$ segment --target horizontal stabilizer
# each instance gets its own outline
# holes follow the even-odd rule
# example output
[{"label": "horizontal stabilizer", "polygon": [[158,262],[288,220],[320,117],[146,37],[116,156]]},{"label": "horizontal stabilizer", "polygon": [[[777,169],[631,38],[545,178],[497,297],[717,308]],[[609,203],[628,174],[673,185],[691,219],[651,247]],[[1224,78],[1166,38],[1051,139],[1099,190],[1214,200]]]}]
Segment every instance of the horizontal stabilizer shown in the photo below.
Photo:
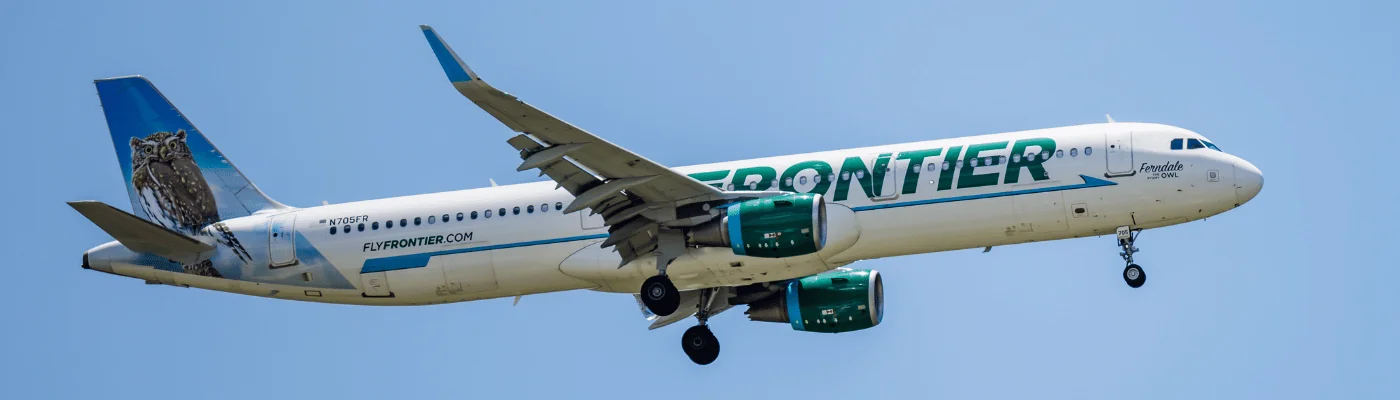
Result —
[{"label": "horizontal stabilizer", "polygon": [[214,247],[106,204],[95,201],[73,201],[68,204],[131,251],[155,254],[177,261],[186,260],[192,258],[200,253],[214,250]]}]

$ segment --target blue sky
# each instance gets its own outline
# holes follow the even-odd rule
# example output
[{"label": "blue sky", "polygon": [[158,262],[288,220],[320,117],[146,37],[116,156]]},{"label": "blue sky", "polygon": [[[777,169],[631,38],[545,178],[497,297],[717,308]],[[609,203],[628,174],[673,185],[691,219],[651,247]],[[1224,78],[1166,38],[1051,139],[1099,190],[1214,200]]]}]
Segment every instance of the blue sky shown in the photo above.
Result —
[{"label": "blue sky", "polygon": [[[7,290],[0,290],[0,398],[185,398],[614,397],[642,395],[676,399],[745,395],[1012,398],[1400,398],[1400,322],[1394,198],[1395,110],[1400,109],[1400,8],[1388,2],[1093,2],[938,4],[931,2],[666,2],[447,2],[389,6],[348,2],[202,4],[135,2],[11,2],[0,13],[0,121],[7,123],[2,238]],[[160,286],[78,269],[82,251],[111,239],[62,203],[84,198],[129,207],[92,79],[145,74],[262,189],[283,203],[301,206],[449,190],[536,180],[533,173],[517,173],[508,130],[452,91],[416,26],[431,23],[485,79],[551,113],[666,165],[678,165],[1096,122],[1109,112],[1119,121],[1159,122],[1193,129],[1260,167],[1267,178],[1263,193],[1246,206],[1208,220],[1144,233],[1138,247],[1151,280],[1139,291],[1125,287],[1113,238],[1102,237],[875,260],[858,264],[885,273],[888,310],[878,328],[836,335],[794,332],[784,325],[747,322],[737,310],[711,320],[724,348],[716,364],[699,368],[683,357],[678,341],[685,324],[648,332],[630,296],[585,292],[527,296],[514,308],[507,299],[414,308],[378,308],[302,303]]]}]

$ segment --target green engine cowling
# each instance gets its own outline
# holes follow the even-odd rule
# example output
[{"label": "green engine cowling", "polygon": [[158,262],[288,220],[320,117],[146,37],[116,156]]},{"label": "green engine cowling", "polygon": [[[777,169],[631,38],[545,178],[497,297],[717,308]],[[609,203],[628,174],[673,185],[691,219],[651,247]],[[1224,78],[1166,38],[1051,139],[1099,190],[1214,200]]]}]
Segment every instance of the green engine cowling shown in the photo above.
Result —
[{"label": "green engine cowling", "polygon": [[746,314],[754,321],[789,323],[794,330],[831,333],[847,332],[869,328],[879,324],[883,316],[883,288],[882,279],[876,270],[840,269],[791,281],[782,291],[752,304]]},{"label": "green engine cowling", "polygon": [[725,215],[719,219],[698,227],[692,233],[691,241],[699,246],[730,247],[735,254],[767,258],[781,258],[815,253],[824,247],[826,240],[826,207],[824,198],[821,194],[795,193],[745,201],[728,206]]}]

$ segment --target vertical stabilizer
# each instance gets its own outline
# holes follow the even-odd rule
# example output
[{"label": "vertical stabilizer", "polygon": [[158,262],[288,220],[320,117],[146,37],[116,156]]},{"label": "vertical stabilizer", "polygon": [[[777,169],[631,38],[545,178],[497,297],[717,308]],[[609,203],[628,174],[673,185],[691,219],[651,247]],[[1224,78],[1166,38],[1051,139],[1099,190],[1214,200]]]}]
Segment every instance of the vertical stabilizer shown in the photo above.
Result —
[{"label": "vertical stabilizer", "polygon": [[192,235],[205,226],[221,220],[245,216],[264,210],[286,208],[261,192],[220,152],[143,76],[101,79],[95,82],[132,204],[133,213],[139,217],[176,231]]}]

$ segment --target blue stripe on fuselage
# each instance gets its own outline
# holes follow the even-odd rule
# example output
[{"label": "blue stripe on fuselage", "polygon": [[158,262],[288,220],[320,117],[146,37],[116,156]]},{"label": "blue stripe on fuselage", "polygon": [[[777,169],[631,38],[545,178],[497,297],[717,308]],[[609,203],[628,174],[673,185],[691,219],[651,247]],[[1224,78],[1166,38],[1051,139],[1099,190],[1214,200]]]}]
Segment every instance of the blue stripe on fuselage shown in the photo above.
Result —
[{"label": "blue stripe on fuselage", "polygon": [[[378,258],[366,260],[360,273],[368,273],[426,267],[431,257],[438,256],[523,247],[586,240],[607,238],[609,234],[597,234],[532,241],[475,247]],[[962,196],[866,206],[851,208],[857,212],[913,206],[974,200],[1019,195],[1118,185],[1117,183],[1080,174],[1085,183],[1079,184]],[[731,227],[731,236],[736,232]],[[740,251],[741,247],[733,250]],[[735,219],[732,215],[731,220]]]},{"label": "blue stripe on fuselage", "polygon": [[366,260],[360,273],[368,273],[417,268],[426,267],[431,257],[437,256],[495,250],[586,240],[607,238],[608,234],[596,234],[514,243],[474,247],[459,249],[378,258]]}]

